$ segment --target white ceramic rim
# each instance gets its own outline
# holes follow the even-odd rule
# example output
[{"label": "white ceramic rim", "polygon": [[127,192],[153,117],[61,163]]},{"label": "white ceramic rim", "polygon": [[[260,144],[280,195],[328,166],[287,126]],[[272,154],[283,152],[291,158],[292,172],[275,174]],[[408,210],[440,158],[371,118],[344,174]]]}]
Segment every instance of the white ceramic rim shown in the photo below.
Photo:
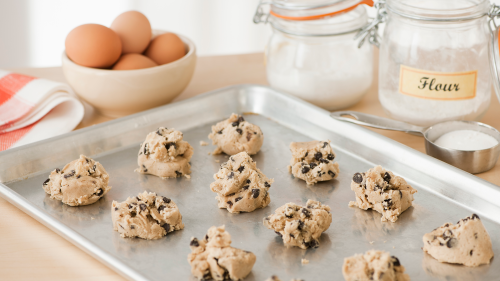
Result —
[{"label": "white ceramic rim", "polygon": [[153,30],[153,33],[158,32],[157,35],[168,33],[173,33],[180,37],[181,39],[188,48],[188,52],[181,58],[172,62],[165,64],[147,68],[142,69],[126,70],[120,70],[104,69],[87,67],[79,65],[75,63],[67,56],[65,51],[63,51],[62,58],[64,62],[69,64],[73,67],[78,69],[84,72],[90,72],[98,74],[104,74],[108,75],[111,73],[118,75],[121,73],[128,76],[135,71],[138,74],[147,74],[150,72],[156,72],[159,70],[174,68],[181,64],[186,60],[190,59],[196,52],[196,48],[193,42],[188,38],[182,35],[173,32],[167,31]]}]

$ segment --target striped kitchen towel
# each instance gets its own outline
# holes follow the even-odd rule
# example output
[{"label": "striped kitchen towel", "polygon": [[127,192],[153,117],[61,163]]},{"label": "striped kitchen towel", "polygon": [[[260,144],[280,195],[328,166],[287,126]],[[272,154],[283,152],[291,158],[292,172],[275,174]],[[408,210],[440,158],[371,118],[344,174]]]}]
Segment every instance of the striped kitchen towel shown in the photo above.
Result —
[{"label": "striped kitchen towel", "polygon": [[83,117],[84,113],[84,108],[82,103],[78,99],[71,88],[65,84],[6,71],[0,69],[0,151],[48,138],[68,132],[72,130],[79,124]]}]

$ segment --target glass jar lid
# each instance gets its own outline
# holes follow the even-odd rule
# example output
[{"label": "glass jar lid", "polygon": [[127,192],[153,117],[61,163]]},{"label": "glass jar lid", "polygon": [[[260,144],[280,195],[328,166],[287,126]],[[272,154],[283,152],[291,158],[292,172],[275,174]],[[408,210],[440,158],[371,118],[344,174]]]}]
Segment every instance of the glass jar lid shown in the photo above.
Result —
[{"label": "glass jar lid", "polygon": [[314,20],[337,15],[348,12],[355,9],[358,6],[362,4],[373,6],[373,0],[275,0],[271,2],[271,7],[270,14],[275,17],[288,20],[296,20],[300,21],[305,20]]},{"label": "glass jar lid", "polygon": [[410,0],[386,0],[386,9],[402,16],[419,20],[447,21],[468,20],[478,18],[487,15],[491,6],[489,0]]}]

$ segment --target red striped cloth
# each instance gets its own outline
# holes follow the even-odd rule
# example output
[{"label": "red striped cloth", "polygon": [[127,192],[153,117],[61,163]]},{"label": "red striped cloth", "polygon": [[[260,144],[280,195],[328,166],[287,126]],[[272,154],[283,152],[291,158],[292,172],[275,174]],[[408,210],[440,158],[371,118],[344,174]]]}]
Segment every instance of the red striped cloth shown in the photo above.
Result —
[{"label": "red striped cloth", "polygon": [[68,132],[75,128],[83,117],[84,110],[81,102],[77,99],[72,90],[69,86],[65,84],[29,76],[0,70],[0,151],[13,147],[22,145]]}]

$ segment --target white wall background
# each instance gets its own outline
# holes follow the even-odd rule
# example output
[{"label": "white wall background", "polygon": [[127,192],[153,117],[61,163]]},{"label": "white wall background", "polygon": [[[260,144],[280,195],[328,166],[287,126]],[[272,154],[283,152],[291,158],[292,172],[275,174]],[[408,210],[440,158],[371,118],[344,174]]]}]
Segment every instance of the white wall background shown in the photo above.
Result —
[{"label": "white wall background", "polygon": [[[199,56],[262,52],[271,33],[269,26],[253,24],[252,18],[259,0],[0,0],[0,68],[19,67],[44,67],[60,65],[60,56],[63,51],[65,36],[76,26],[87,23],[96,23],[109,26],[115,17],[126,10],[138,10],[145,14],[152,24],[153,28],[168,30],[182,34],[192,39],[197,46]],[[492,0],[495,4],[500,5],[500,0]]]},{"label": "white wall background", "polygon": [[262,52],[270,34],[270,27],[261,24],[256,26],[251,20],[259,0],[113,0],[0,0],[0,68],[19,67],[44,67],[60,65],[60,57],[64,48],[65,37],[76,26],[87,23],[96,23],[109,26],[115,17],[126,10],[139,10],[149,18],[153,28],[168,30],[185,35],[193,40],[197,46],[199,55],[214,55]]}]

